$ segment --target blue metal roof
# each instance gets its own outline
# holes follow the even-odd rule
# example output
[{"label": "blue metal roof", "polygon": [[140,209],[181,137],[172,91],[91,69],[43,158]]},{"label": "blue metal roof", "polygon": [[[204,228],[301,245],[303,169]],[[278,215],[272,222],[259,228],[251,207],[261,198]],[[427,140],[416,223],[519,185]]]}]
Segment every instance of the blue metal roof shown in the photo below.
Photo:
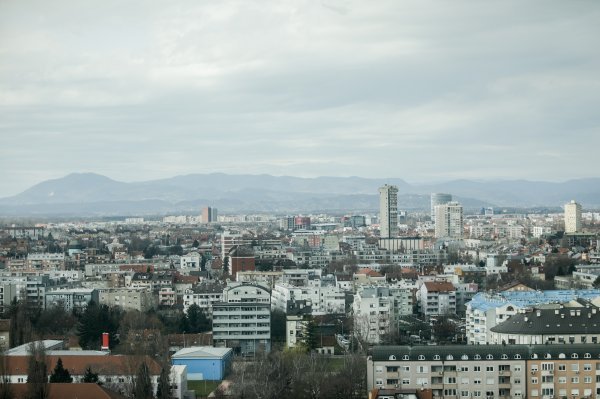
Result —
[{"label": "blue metal roof", "polygon": [[590,300],[600,296],[600,289],[592,289],[590,290],[559,290],[537,291],[506,291],[490,294],[481,292],[476,294],[468,304],[474,310],[486,311],[490,309],[510,304],[520,308],[543,304],[554,303],[563,303],[578,299],[583,299]]}]

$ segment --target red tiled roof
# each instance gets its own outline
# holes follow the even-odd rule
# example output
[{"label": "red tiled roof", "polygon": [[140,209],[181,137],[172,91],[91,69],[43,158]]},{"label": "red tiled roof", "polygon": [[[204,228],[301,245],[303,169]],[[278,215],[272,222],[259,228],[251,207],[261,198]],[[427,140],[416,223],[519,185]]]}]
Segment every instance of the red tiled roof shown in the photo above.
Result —
[{"label": "red tiled roof", "polygon": [[[93,372],[102,375],[132,375],[136,373],[140,363],[144,360],[149,367],[151,375],[159,375],[162,367],[154,360],[147,356],[113,355],[77,355],[71,356],[67,355],[65,356],[47,356],[46,361],[48,368],[48,375],[52,372],[59,357],[62,359],[64,368],[68,369],[71,375],[84,375],[85,371],[88,366],[92,368]],[[27,374],[29,356],[6,356],[7,370],[7,375],[18,375]]]},{"label": "red tiled roof", "polygon": [[448,282],[426,282],[424,283],[428,292],[446,292],[455,291],[455,288],[452,283]]},{"label": "red tiled roof", "polygon": [[363,268],[356,273],[359,274],[363,274],[367,275],[371,277],[381,277],[383,276],[379,273],[369,268]]},{"label": "red tiled roof", "polygon": [[[106,389],[95,383],[54,383],[52,384],[48,384],[48,399],[79,399],[83,398],[90,399],[125,399],[125,397],[115,392]],[[10,384],[10,390],[14,398],[25,398],[28,394],[29,384]]]}]

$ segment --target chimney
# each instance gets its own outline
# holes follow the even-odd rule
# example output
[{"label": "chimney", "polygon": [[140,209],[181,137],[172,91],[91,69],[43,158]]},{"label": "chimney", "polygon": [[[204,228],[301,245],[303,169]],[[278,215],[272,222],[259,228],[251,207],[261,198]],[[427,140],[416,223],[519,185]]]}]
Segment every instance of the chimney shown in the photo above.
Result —
[{"label": "chimney", "polygon": [[106,333],[102,333],[102,343],[101,350],[104,351],[109,351],[109,333],[108,333],[104,332]]},{"label": "chimney", "polygon": [[536,311],[536,316],[539,317],[541,316],[541,311],[539,310]]}]

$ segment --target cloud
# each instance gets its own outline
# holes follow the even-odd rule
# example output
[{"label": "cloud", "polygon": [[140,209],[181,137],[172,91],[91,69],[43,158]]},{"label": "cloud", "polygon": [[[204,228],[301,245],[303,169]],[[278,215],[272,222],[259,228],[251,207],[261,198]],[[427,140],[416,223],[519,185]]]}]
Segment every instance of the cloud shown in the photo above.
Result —
[{"label": "cloud", "polygon": [[462,178],[520,178],[559,180],[596,175],[595,159],[581,155],[600,144],[600,119],[594,106],[600,102],[599,56],[595,41],[599,34],[600,5],[593,1],[566,3],[558,1],[491,1],[487,2],[391,1],[372,2],[333,0],[264,3],[260,1],[178,2],[138,1],[47,2],[26,0],[0,3],[0,178],[4,183],[0,195],[14,194],[39,181],[77,171],[92,171],[123,180],[144,180],[194,172],[265,173],[305,176],[329,175],[394,176],[416,181]]}]

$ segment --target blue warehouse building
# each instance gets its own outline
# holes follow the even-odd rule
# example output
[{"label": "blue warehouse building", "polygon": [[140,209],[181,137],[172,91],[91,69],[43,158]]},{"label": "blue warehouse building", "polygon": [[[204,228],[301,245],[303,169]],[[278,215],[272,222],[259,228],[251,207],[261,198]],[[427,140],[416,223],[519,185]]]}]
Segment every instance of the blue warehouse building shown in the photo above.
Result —
[{"label": "blue warehouse building", "polygon": [[172,365],[183,365],[187,366],[187,379],[192,381],[197,380],[223,380],[230,369],[233,357],[233,350],[229,348],[201,347],[191,347],[181,349],[172,356]]}]

